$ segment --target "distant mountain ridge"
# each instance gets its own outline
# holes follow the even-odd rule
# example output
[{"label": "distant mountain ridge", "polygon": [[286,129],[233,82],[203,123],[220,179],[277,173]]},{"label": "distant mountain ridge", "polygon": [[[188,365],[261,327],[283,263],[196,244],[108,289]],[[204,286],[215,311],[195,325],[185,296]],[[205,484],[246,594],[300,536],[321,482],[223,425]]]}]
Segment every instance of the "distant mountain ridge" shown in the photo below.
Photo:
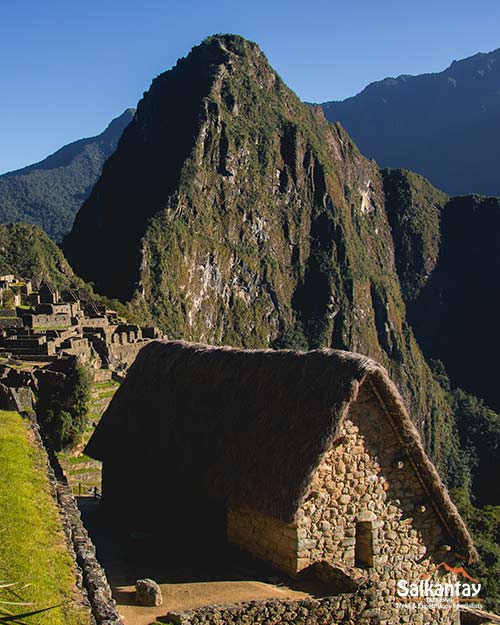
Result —
[{"label": "distant mountain ridge", "polygon": [[101,174],[104,163],[115,150],[123,131],[133,117],[135,109],[128,109],[118,117],[114,119],[102,133],[94,137],[82,139],[68,144],[43,160],[15,171],[9,172],[0,176],[0,223],[25,222],[41,226],[49,236],[58,241],[70,230],[76,213],[87,197]]},{"label": "distant mountain ridge", "polygon": [[321,105],[328,120],[342,123],[364,155],[374,159],[383,167],[405,168],[422,174],[435,186],[453,195],[479,194],[500,196],[500,173],[498,167],[500,156],[500,48],[488,53],[481,53],[453,63],[442,72],[414,76],[404,75],[372,83],[357,95],[342,101],[325,102]]}]

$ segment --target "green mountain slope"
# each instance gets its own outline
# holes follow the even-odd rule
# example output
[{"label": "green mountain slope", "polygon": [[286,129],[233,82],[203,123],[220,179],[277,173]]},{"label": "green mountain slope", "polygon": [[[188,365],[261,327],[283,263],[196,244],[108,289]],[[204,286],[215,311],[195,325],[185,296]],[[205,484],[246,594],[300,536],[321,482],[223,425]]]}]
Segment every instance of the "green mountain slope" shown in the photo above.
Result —
[{"label": "green mountain slope", "polygon": [[454,462],[457,453],[450,410],[443,393],[430,372],[408,324],[396,268],[391,230],[386,214],[383,178],[376,164],[364,158],[341,127],[327,122],[321,111],[302,104],[274,72],[257,45],[231,35],[210,37],[174,67],[154,80],[90,196],[78,214],[64,248],[75,270],[105,295],[132,301],[142,314],[160,324],[171,337],[247,346],[331,346],[365,353],[384,363],[396,378],[426,436],[429,451],[445,473]]},{"label": "green mountain slope", "polygon": [[95,137],[80,140],[65,146],[39,163],[0,176],[0,223],[19,222],[26,222],[40,225],[53,239],[60,240],[70,230],[76,213],[88,195],[100,175],[105,161],[114,152],[123,131],[133,117],[134,109],[128,109],[120,116],[112,121],[103,133]]},{"label": "green mountain slope", "polygon": [[39,226],[19,223],[19,224],[0,225],[0,274],[13,274],[19,277],[34,278],[38,280],[49,280],[58,288],[66,288],[84,283],[73,272],[60,249]]},{"label": "green mountain slope", "polygon": [[396,264],[404,298],[407,304],[415,300],[427,282],[436,265],[439,254],[441,241],[440,226],[441,213],[449,198],[446,194],[436,189],[423,177],[407,170],[383,170],[384,187],[386,202],[386,210],[392,231],[396,256]]}]

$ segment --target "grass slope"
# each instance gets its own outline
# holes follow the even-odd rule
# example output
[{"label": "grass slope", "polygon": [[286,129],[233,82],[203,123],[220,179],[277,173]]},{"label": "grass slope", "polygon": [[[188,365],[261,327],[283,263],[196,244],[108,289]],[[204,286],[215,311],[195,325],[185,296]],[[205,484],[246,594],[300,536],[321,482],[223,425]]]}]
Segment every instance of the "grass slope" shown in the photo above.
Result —
[{"label": "grass slope", "polygon": [[[59,513],[49,491],[49,485],[45,471],[45,459],[43,453],[32,444],[27,426],[18,413],[0,411],[0,522],[0,576],[2,580],[19,583],[11,589],[20,595],[23,601],[33,603],[33,606],[9,606],[3,603],[0,607],[11,609],[14,613],[27,612],[61,604],[58,608],[22,620],[31,623],[42,623],[46,625],[83,625],[89,622],[85,612],[73,603],[76,597],[75,578],[72,561],[66,546]],[[0,597],[1,601],[17,601],[16,597],[4,589]]]},{"label": "grass slope", "polygon": [[87,428],[83,433],[81,442],[76,448],[64,450],[58,453],[58,458],[63,468],[65,474],[75,494],[84,495],[91,495],[95,486],[100,492],[102,488],[102,467],[101,463],[81,453],[83,449],[93,433],[96,426],[115,393],[119,387],[119,383],[113,380],[103,382],[93,382],[91,389]]}]

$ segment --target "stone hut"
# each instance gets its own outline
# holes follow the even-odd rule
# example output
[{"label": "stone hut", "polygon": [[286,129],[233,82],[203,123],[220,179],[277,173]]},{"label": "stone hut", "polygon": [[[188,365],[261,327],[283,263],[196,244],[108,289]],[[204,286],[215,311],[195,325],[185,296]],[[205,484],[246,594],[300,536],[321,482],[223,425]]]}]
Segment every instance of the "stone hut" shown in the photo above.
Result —
[{"label": "stone hut", "polygon": [[[188,533],[186,541],[194,536],[223,534],[228,540],[294,578],[310,571],[325,579],[349,579],[354,583],[369,582],[377,587],[375,607],[391,612],[398,579],[417,581],[442,563],[472,562],[477,556],[469,534],[434,467],[426,455],[418,432],[385,368],[361,355],[331,349],[306,352],[237,349],[190,344],[180,341],[156,341],[143,348],[101,420],[85,452],[103,462],[103,505],[120,519],[130,519],[132,510],[140,511],[140,519],[177,519],[176,540],[182,541],[182,531]],[[450,609],[434,615],[440,623],[457,622]],[[396,610],[387,622],[406,622]],[[410,616],[411,622],[420,623],[419,617]]]},{"label": "stone hut", "polygon": [[39,300],[41,304],[56,304],[59,299],[59,294],[57,290],[51,283],[45,281],[40,285],[39,292]]}]

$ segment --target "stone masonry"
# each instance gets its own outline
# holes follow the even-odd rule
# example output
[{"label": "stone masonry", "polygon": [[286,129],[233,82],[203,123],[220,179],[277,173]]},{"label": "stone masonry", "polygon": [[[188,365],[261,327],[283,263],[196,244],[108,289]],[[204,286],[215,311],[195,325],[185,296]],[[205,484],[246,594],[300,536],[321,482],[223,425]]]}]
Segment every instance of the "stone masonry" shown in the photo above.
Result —
[{"label": "stone masonry", "polygon": [[[376,607],[384,617],[379,623],[410,623],[422,625],[428,622],[429,612],[406,610],[397,607],[396,584],[400,578],[417,583],[422,575],[432,571],[446,556],[446,545],[450,540],[409,459],[403,455],[397,436],[369,386],[363,385],[331,448],[324,457],[315,472],[294,523],[288,525],[250,510],[233,508],[228,512],[228,536],[230,540],[293,576],[320,561],[347,571],[355,579],[373,583],[377,589]],[[458,613],[455,605],[431,612],[435,623],[445,624],[458,623]],[[356,561],[356,541],[361,542],[361,531],[370,532],[363,542],[370,543],[371,566]],[[454,581],[454,576],[437,573],[442,581]]]}]

